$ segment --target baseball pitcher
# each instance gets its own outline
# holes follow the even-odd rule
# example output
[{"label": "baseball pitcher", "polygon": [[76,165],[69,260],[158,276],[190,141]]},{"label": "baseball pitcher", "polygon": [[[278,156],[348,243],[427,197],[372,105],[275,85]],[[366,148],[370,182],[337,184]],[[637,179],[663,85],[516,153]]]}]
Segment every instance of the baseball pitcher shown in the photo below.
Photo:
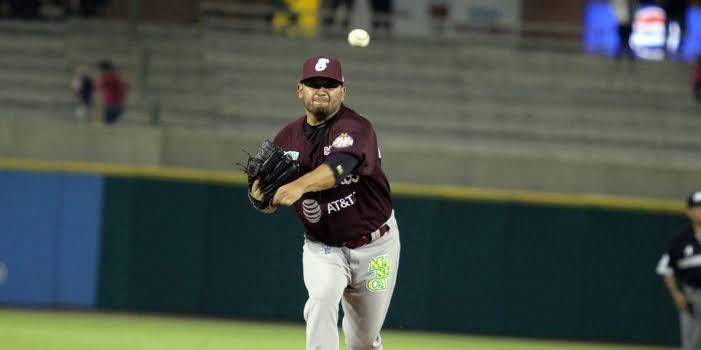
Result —
[{"label": "baseball pitcher", "polygon": [[370,121],[343,104],[346,91],[340,60],[326,56],[316,56],[308,59],[302,65],[301,78],[297,86],[297,94],[303,105],[305,113],[282,129],[275,137],[272,144],[266,142],[255,156],[250,157],[246,171],[249,176],[249,199],[258,210],[271,214],[281,205],[293,207],[304,226],[303,271],[308,297],[304,310],[307,349],[339,349],[338,322],[339,302],[345,314],[342,324],[348,349],[383,349],[380,331],[386,316],[397,278],[400,252],[400,236],[392,205],[390,187],[381,165],[381,156],[376,135]]}]

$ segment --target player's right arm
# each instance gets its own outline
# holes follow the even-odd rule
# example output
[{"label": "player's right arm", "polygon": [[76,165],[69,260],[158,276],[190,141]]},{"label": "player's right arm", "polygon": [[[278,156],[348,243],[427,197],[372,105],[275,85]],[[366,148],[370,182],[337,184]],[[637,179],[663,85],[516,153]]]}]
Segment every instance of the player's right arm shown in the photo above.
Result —
[{"label": "player's right arm", "polygon": [[670,265],[670,254],[664,254],[660,260],[657,267],[657,273],[663,277],[667,289],[675,305],[679,311],[689,311],[689,302],[686,296],[679,288],[675,277],[673,268]]},{"label": "player's right arm", "polygon": [[316,192],[331,188],[336,185],[336,179],[334,172],[328,164],[323,163],[312,171],[304,175],[298,179],[279,188],[275,194],[272,201],[272,205],[282,205],[291,206],[307,192]]},{"label": "player's right arm", "polygon": [[656,268],[656,273],[661,276],[662,276],[666,287],[675,305],[680,312],[691,311],[689,308],[689,301],[683,291],[680,290],[675,276],[674,261],[676,261],[675,255],[673,253],[675,244],[673,240],[667,252],[661,256]]},{"label": "player's right arm", "polygon": [[667,288],[676,306],[679,311],[688,311],[689,302],[685,295],[678,287],[674,274],[668,274],[664,276],[664,281]]}]

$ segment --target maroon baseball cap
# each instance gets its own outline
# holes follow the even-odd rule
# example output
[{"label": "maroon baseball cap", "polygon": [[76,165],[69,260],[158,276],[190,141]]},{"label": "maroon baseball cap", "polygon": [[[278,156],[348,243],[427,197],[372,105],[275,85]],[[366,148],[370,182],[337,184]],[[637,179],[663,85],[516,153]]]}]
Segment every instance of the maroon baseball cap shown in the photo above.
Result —
[{"label": "maroon baseball cap", "polygon": [[301,71],[301,81],[311,78],[320,77],[332,79],[343,83],[344,79],[340,61],[334,57],[326,56],[314,56],[304,61]]}]

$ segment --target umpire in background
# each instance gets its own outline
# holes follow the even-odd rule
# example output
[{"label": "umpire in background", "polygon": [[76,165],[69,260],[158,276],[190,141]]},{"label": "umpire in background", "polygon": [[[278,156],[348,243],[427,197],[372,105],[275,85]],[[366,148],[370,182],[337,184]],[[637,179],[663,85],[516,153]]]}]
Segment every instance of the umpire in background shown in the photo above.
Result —
[{"label": "umpire in background", "polygon": [[[667,250],[660,260],[657,267],[657,273],[663,276],[667,288],[680,314],[680,319],[682,350],[701,349],[701,219],[701,190],[689,194],[687,201],[687,215],[691,223],[675,236],[670,242]],[[680,291],[676,280],[679,279],[682,287]]]}]

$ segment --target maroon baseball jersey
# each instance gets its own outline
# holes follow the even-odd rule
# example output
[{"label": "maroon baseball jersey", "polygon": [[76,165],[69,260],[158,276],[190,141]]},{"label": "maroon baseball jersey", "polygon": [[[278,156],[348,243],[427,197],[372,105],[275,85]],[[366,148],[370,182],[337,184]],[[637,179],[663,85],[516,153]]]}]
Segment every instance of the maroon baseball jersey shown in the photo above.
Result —
[{"label": "maroon baseball jersey", "polygon": [[359,161],[355,170],[334,187],[323,191],[306,193],[294,205],[297,215],[303,223],[308,234],[320,241],[334,245],[356,239],[377,229],[390,217],[392,209],[389,184],[381,167],[381,160],[376,135],[371,124],[368,120],[347,107],[342,105],[336,116],[327,122],[329,124],[320,142],[313,146],[304,135],[305,116],[299,118],[282,129],[274,139],[274,143],[281,147],[300,162],[301,173],[305,174],[322,164],[331,153],[342,152],[353,154]]}]

